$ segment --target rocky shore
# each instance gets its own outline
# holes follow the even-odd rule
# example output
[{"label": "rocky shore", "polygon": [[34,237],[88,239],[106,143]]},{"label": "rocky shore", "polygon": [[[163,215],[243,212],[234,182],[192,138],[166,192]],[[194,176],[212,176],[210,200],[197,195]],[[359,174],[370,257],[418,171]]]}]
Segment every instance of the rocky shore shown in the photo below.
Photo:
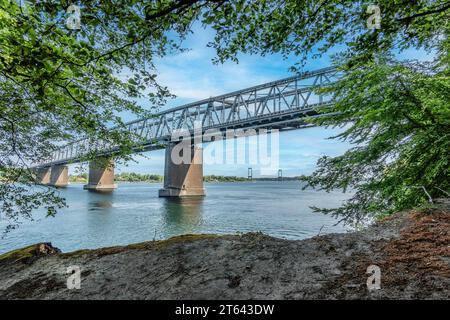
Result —
[{"label": "rocky shore", "polygon": [[[63,253],[49,244],[39,244],[4,254],[0,256],[0,299],[7,299],[450,299],[450,211],[446,207],[398,213],[361,231],[343,234],[330,234],[297,241],[279,239],[258,233],[220,236],[212,235],[188,235],[176,237],[163,241],[154,241],[126,246]],[[367,290],[367,268],[371,265],[379,266],[381,273],[381,288],[377,290]],[[81,288],[68,290],[66,269],[71,266],[78,266],[81,270]]]}]

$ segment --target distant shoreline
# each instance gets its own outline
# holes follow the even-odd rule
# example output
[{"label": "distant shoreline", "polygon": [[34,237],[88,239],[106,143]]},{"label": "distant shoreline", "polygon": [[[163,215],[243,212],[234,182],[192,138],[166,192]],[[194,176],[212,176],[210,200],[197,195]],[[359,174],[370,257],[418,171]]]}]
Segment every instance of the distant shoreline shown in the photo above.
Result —
[{"label": "distant shoreline", "polygon": [[[264,181],[300,181],[300,177],[285,177],[281,178],[275,177],[261,177],[250,179],[245,177],[229,176],[207,175],[203,179],[205,183],[212,182],[241,182]],[[123,173],[122,173],[115,176],[115,181],[118,183],[126,182],[127,183],[135,183],[139,182],[152,183],[163,183],[163,176],[152,174]],[[73,175],[69,176],[69,183],[87,183],[87,174],[83,174],[75,176]]]}]

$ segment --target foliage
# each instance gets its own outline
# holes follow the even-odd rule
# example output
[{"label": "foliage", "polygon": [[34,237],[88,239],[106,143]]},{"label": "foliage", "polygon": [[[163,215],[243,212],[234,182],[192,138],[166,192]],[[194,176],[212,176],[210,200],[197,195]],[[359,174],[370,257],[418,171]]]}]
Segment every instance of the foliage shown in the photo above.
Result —
[{"label": "foliage", "polygon": [[317,125],[340,125],[352,121],[341,134],[334,137],[352,142],[355,145],[342,155],[333,158],[325,156],[318,161],[318,168],[312,175],[304,179],[310,186],[329,191],[333,189],[354,190],[355,195],[340,208],[316,210],[332,214],[343,219],[347,222],[360,222],[374,215],[386,214],[427,203],[430,199],[445,196],[442,190],[450,190],[450,76],[448,68],[443,70],[430,63],[409,63],[401,64],[388,58],[383,58],[351,71],[343,79],[322,91],[334,94],[336,102],[327,112],[331,111],[336,114],[313,120]]},{"label": "foliage", "polygon": [[[153,174],[141,174],[133,172],[129,173],[127,172],[123,172],[115,175],[114,180],[120,182],[163,182],[163,177],[159,175]],[[69,175],[69,181],[77,183],[78,182],[83,183],[87,183],[88,179],[88,173],[82,173],[77,175]]]},{"label": "foliage", "polygon": [[[166,88],[160,86],[156,81],[156,72],[153,62],[154,58],[181,50],[177,37],[170,39],[167,34],[167,22],[147,23],[144,12],[147,1],[124,0],[113,3],[106,1],[82,1],[80,5],[82,13],[81,30],[67,29],[66,20],[70,15],[67,10],[70,3],[66,1],[30,1],[0,0],[0,124],[0,173],[8,183],[0,183],[0,210],[13,228],[23,218],[32,218],[32,210],[43,206],[51,216],[64,204],[64,199],[60,198],[54,189],[43,187],[35,187],[35,176],[30,166],[48,158],[51,152],[60,145],[83,138],[91,139],[91,145],[100,140],[118,146],[118,151],[112,155],[121,160],[130,160],[129,154],[136,146],[136,139],[126,131],[120,115],[125,111],[134,113],[137,117],[147,115],[150,109],[145,110],[136,103],[137,98],[146,98],[150,106],[158,107],[171,96]],[[170,21],[170,26],[181,39],[186,34],[189,21]],[[86,154],[85,160],[92,159],[95,155],[94,150]]]},{"label": "foliage", "polygon": [[69,182],[74,183],[79,183],[79,182],[83,183],[87,183],[88,179],[88,174],[86,173],[78,173],[80,174],[69,175]]},{"label": "foliage", "polygon": [[131,182],[162,182],[164,178],[160,175],[152,174],[141,174],[133,172],[129,173],[127,172],[123,172],[114,176],[116,181]]},{"label": "foliage", "polygon": [[239,182],[248,181],[248,179],[243,177],[231,176],[229,176],[205,175],[203,179],[206,182]]},{"label": "foliage", "polygon": [[[311,0],[297,1],[293,0],[283,1],[261,0],[255,1],[239,0],[224,3],[217,10],[204,12],[205,22],[210,24],[217,32],[212,46],[218,50],[218,61],[224,61],[228,59],[236,59],[239,52],[262,54],[280,53],[287,58],[300,58],[298,65],[304,64],[312,52],[315,58],[339,46],[353,58],[348,62],[364,64],[378,52],[387,52],[393,48],[404,49],[415,47],[435,48],[441,44],[442,40],[438,35],[444,31],[448,33],[448,23],[450,2],[441,0],[429,1],[422,0],[414,1],[403,1],[381,0],[377,1],[355,0],[341,0],[323,1]],[[374,4],[379,5],[381,16],[381,30],[372,30],[367,27],[367,21],[372,13],[367,12],[369,6]]]}]

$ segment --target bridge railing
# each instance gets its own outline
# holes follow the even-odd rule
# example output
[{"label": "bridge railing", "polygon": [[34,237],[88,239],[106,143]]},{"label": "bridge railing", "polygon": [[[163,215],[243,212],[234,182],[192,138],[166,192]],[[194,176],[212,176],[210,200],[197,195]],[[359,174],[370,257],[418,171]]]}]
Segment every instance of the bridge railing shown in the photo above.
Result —
[{"label": "bridge railing", "polygon": [[[218,96],[187,104],[160,112],[149,118],[137,119],[126,124],[127,130],[135,135],[141,144],[150,149],[157,144],[168,140],[175,130],[186,130],[193,131],[196,122],[200,122],[204,130],[215,128],[219,129],[231,127],[238,125],[242,127],[251,126],[256,122],[266,118],[270,125],[271,118],[275,119],[281,115],[289,115],[296,116],[303,111],[314,109],[315,107],[331,103],[331,97],[317,94],[313,90],[327,85],[334,81],[338,76],[337,70],[333,68],[325,68],[314,71],[307,72],[291,77],[271,82]],[[99,153],[108,153],[116,148],[104,142],[91,143],[87,138],[63,146],[54,152],[49,160],[35,166],[44,166],[56,163],[67,163],[78,160],[92,150]]]}]

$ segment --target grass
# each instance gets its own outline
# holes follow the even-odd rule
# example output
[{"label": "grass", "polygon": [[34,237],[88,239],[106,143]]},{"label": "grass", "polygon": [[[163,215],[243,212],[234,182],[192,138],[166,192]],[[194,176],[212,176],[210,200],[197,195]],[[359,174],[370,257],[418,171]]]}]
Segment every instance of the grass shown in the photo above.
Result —
[{"label": "grass", "polygon": [[137,250],[154,249],[159,250],[170,246],[179,243],[183,243],[195,241],[205,239],[211,239],[219,237],[219,235],[213,234],[188,234],[186,235],[175,236],[165,240],[148,241],[146,242],[132,244],[124,246],[116,246],[97,249],[88,249],[78,250],[73,252],[65,253],[61,254],[61,257],[66,258],[79,256],[87,254],[92,254],[98,257],[108,255],[115,254],[130,250]]},{"label": "grass", "polygon": [[7,261],[17,262],[22,261],[24,261],[34,257],[36,255],[38,248],[39,244],[35,244],[23,248],[14,250],[0,255],[0,263]]}]

